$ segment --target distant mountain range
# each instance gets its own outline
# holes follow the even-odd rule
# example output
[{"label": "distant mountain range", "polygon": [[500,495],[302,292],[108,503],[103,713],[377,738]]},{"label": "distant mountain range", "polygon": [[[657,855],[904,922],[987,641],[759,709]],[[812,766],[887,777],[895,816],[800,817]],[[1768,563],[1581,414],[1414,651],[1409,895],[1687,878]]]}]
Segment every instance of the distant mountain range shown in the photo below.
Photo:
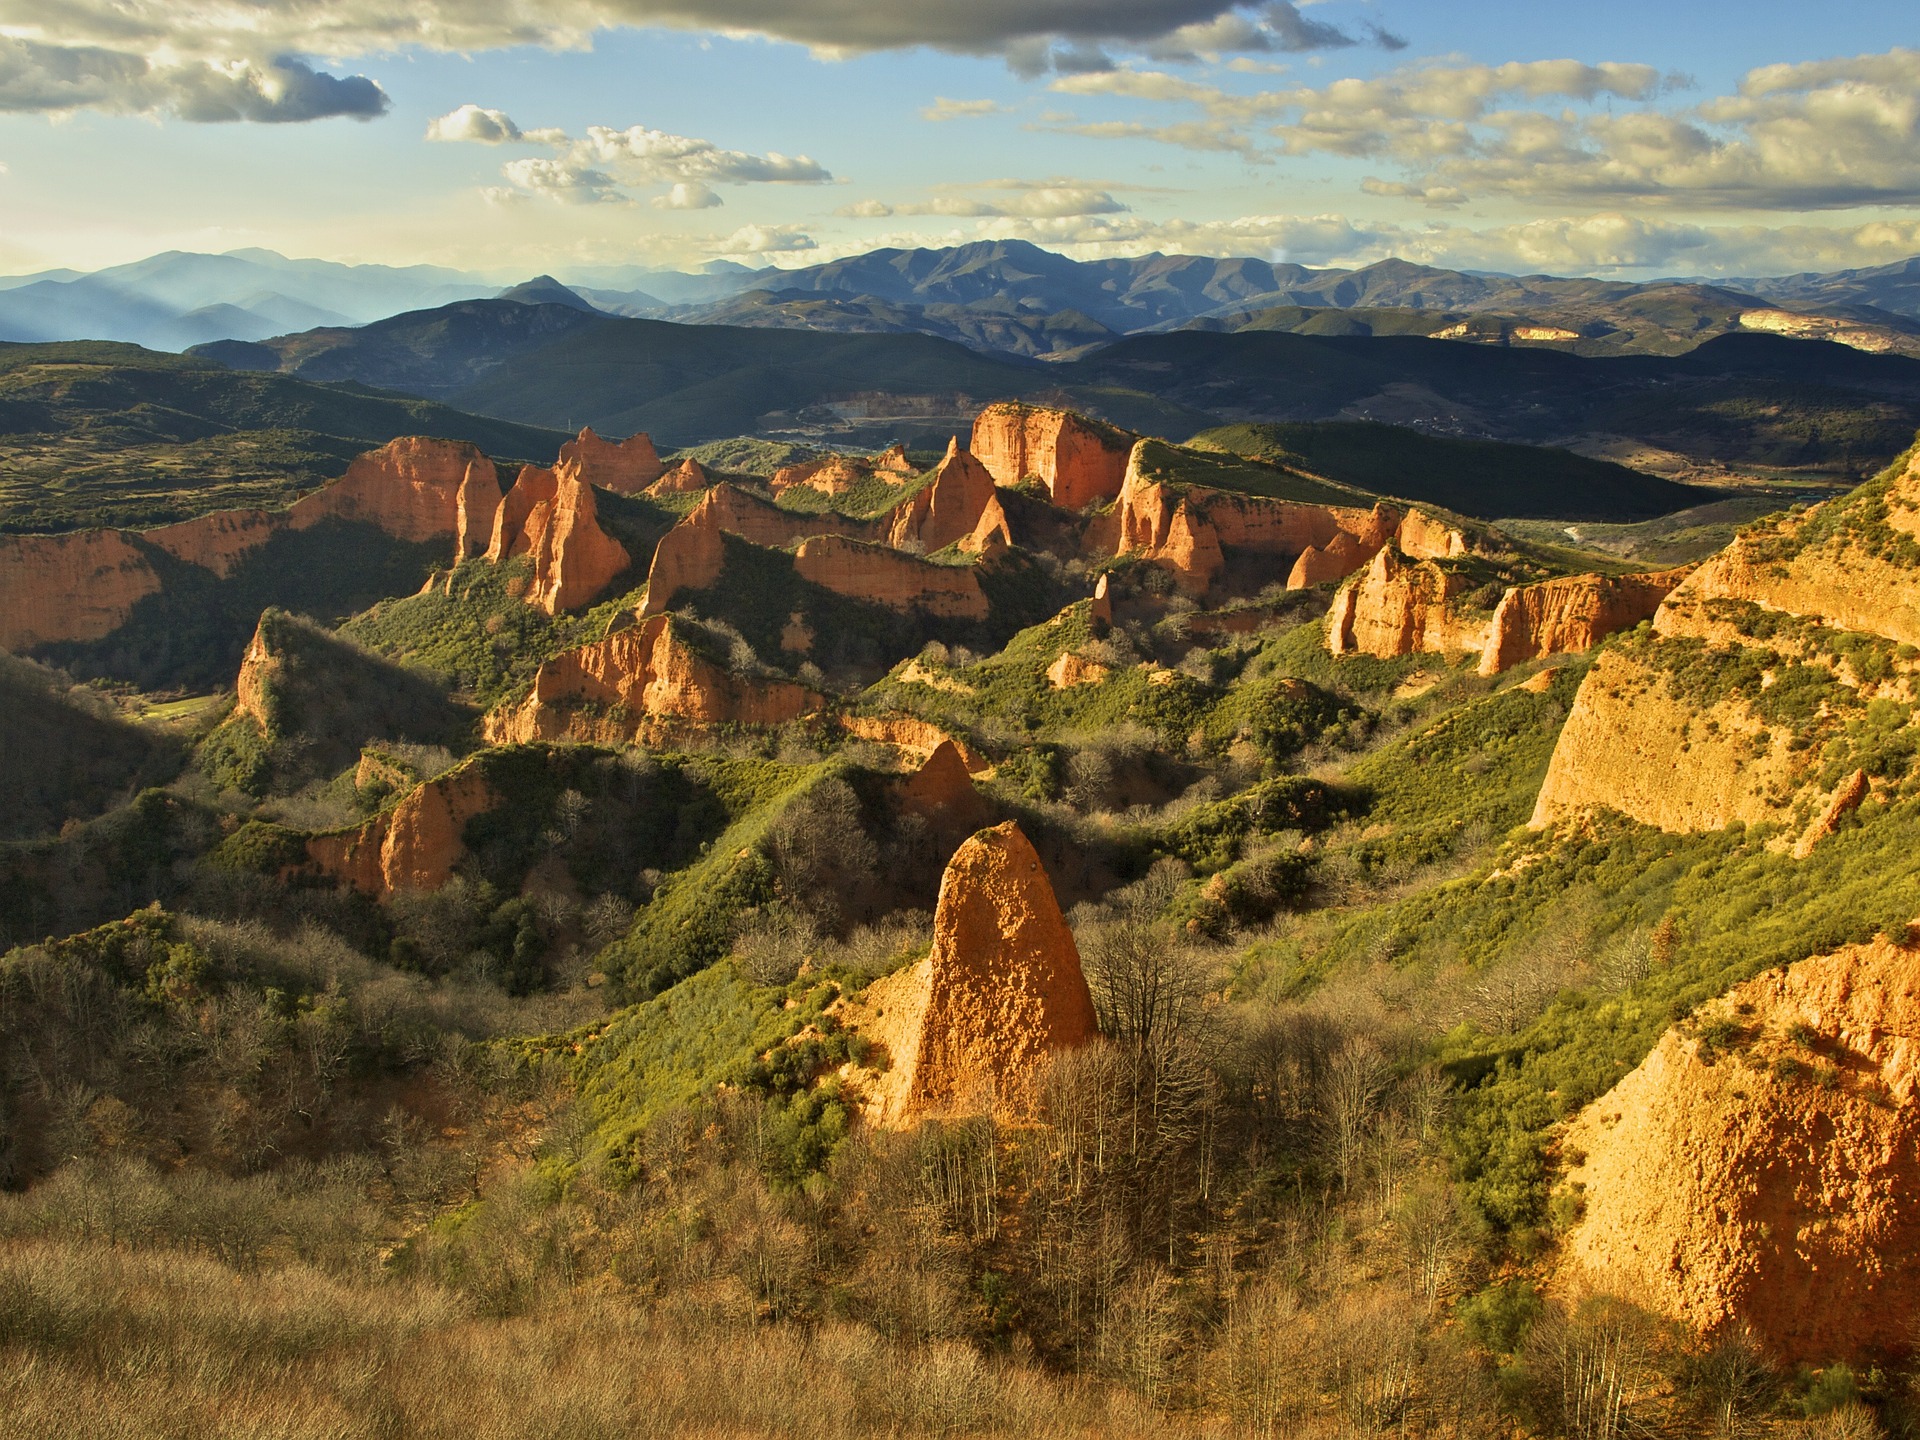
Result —
[{"label": "distant mountain range", "polygon": [[1873,269],[1740,280],[1631,282],[1459,272],[1392,259],[1357,269],[1321,269],[1255,259],[1157,255],[1079,262],[1023,241],[996,241],[938,249],[886,249],[793,270],[715,262],[693,274],[628,266],[570,270],[505,289],[490,277],[436,267],[347,266],[246,249],[219,256],[173,252],[91,274],[62,271],[0,279],[0,340],[118,339],[174,351],[217,340],[257,341],[316,329],[349,327],[461,301],[496,297],[631,318],[843,333],[933,335],[984,352],[1067,360],[1127,335],[1190,328],[1338,335],[1419,335],[1510,346],[1543,346],[1587,354],[1678,354],[1716,336],[1756,328],[1844,341],[1859,348],[1920,355],[1920,258]]},{"label": "distant mountain range", "polygon": [[1920,427],[1920,359],[1762,333],[1721,333],[1679,355],[1586,356],[1547,345],[1451,344],[1411,335],[1183,331],[1133,335],[1054,363],[986,353],[925,334],[827,334],[790,329],[680,323],[599,314],[540,285],[541,303],[473,299],[352,328],[328,327],[259,342],[212,343],[195,352],[235,368],[405,392],[519,424],[621,435],[644,429],[669,446],[747,435],[818,443],[943,445],[988,400],[1023,397],[1067,404],[1136,430],[1181,438],[1226,422],[1370,421],[1411,427],[1435,436],[1557,445],[1679,478],[1860,476],[1886,463]]}]

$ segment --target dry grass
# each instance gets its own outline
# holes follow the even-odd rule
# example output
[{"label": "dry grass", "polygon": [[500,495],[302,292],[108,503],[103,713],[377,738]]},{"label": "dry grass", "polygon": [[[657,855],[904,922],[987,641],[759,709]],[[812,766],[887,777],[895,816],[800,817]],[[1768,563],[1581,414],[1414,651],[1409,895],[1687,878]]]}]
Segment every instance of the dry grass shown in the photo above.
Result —
[{"label": "dry grass", "polygon": [[1115,1393],[1061,1382],[1013,1361],[986,1358],[962,1344],[897,1347],[855,1326],[715,1328],[688,1314],[649,1316],[613,1298],[577,1295],[549,1310],[505,1321],[474,1317],[450,1292],[427,1286],[350,1284],[299,1265],[248,1277],[200,1255],[31,1239],[0,1247],[0,1407],[10,1434],[106,1439],[313,1440],[366,1436],[459,1440],[591,1440],[604,1436],[794,1437],[799,1440],[911,1435],[974,1435],[1158,1437],[1188,1434]]}]

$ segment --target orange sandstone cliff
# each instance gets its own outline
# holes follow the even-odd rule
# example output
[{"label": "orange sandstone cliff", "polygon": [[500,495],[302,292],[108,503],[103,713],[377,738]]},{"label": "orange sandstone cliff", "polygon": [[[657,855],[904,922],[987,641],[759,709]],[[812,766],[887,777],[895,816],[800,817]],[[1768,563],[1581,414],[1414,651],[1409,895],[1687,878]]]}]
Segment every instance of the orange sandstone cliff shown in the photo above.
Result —
[{"label": "orange sandstone cliff", "polygon": [[1883,939],[1791,965],[1743,984],[1667,1034],[1639,1067],[1576,1118],[1562,1140],[1570,1184],[1584,1200],[1584,1217],[1567,1237],[1562,1268],[1571,1284],[1617,1294],[1705,1332],[1750,1325],[1771,1357],[1790,1364],[1869,1359],[1892,1336],[1908,1335],[1920,1313],[1920,950]]},{"label": "orange sandstone cliff", "polygon": [[554,469],[571,464],[585,483],[607,489],[618,494],[634,494],[645,490],[661,478],[667,468],[660,459],[648,433],[637,432],[621,443],[605,440],[588,427],[560,448]]},{"label": "orange sandstone cliff", "polygon": [[485,740],[494,745],[546,740],[621,743],[659,731],[673,723],[704,726],[728,724],[778,725],[820,707],[821,697],[789,681],[740,679],[699,653],[672,616],[658,614],[603,640],[562,654],[541,664],[528,696],[492,711],[482,723]]},{"label": "orange sandstone cliff", "polygon": [[707,589],[717,581],[724,567],[723,516],[716,492],[711,492],[656,545],[648,573],[645,596],[639,612],[642,618],[665,614],[680,593]]},{"label": "orange sandstone cliff", "polygon": [[1328,619],[1327,646],[1333,654],[1362,653],[1386,657],[1432,652],[1456,654],[1481,650],[1486,626],[1461,613],[1460,600],[1471,588],[1468,579],[1429,560],[1411,561],[1390,544],[1377,552],[1365,570],[1348,580],[1336,594]]},{"label": "orange sandstone cliff", "polygon": [[549,615],[591,603],[632,563],[626,548],[599,528],[593,487],[581,481],[574,465],[563,465],[557,472],[554,498],[535,507],[524,530],[534,567],[534,581],[526,596],[529,603]]},{"label": "orange sandstone cliff", "polygon": [[978,552],[979,545],[969,547],[990,507],[999,515],[998,525],[1004,531],[1006,520],[999,506],[994,478],[975,456],[960,449],[955,438],[937,468],[933,482],[894,508],[890,515],[887,542],[897,549],[916,542],[923,552],[934,552],[957,542]]},{"label": "orange sandstone cliff", "polygon": [[322,874],[382,899],[406,890],[435,890],[446,884],[466,852],[463,835],[467,821],[498,806],[499,799],[475,766],[468,764],[415,788],[390,810],[347,832],[311,836],[306,843],[309,863]]},{"label": "orange sandstone cliff", "polygon": [[124,624],[138,600],[159,590],[162,582],[144,552],[121,531],[90,530],[61,535],[0,537],[0,648],[16,651],[59,642],[103,638]]},{"label": "orange sandstone cliff", "polygon": [[[1833,745],[1843,745],[1846,714],[1881,696],[1911,695],[1918,668],[1897,651],[1920,636],[1920,569],[1904,562],[1901,531],[1910,523],[1920,529],[1920,470],[1910,456],[1867,485],[1812,510],[1760,523],[1694,570],[1657,608],[1649,635],[1605,651],[1584,681],[1556,746],[1532,819],[1538,827],[1590,808],[1608,808],[1663,829],[1685,831],[1770,822],[1791,826],[1802,833],[1801,854],[1826,832],[1808,824],[1836,804]],[[1784,714],[1764,703],[1763,692],[1786,672],[1832,685],[1826,700]],[[1860,675],[1849,655],[1884,654],[1888,674]]]},{"label": "orange sandstone cliff", "polygon": [[971,566],[938,565],[901,552],[828,534],[805,539],[794,553],[795,570],[806,580],[850,598],[878,603],[897,610],[917,610],[936,616],[982,620],[988,613],[988,601]]},{"label": "orange sandstone cliff", "polygon": [[326,518],[369,523],[395,538],[421,543],[457,534],[463,491],[471,504],[482,506],[489,486],[497,500],[498,484],[494,463],[471,444],[415,436],[399,438],[354,460],[343,477],[298,500],[288,512],[290,527],[302,530]]},{"label": "orange sandstone cliff", "polygon": [[975,834],[951,858],[940,887],[932,952],[928,959],[873,984],[847,1013],[847,1023],[886,1049],[889,1068],[867,1079],[867,1114],[881,1124],[901,1125],[934,1116],[986,1112],[1014,1121],[1033,1118],[1045,1069],[1054,1053],[1097,1040],[1098,1026],[1078,952],[1037,854],[1016,823],[1008,822]]},{"label": "orange sandstone cliff", "polygon": [[1044,483],[1054,504],[1073,511],[1117,496],[1124,481],[1134,436],[1067,411],[1004,401],[987,407],[974,421],[969,448],[999,484],[1017,485],[1030,477]]},{"label": "orange sandstone cliff", "polygon": [[1508,589],[1493,613],[1479,667],[1481,675],[1491,675],[1536,657],[1586,651],[1607,636],[1652,618],[1663,600],[1689,574],[1689,568],[1625,576],[1576,575]]}]

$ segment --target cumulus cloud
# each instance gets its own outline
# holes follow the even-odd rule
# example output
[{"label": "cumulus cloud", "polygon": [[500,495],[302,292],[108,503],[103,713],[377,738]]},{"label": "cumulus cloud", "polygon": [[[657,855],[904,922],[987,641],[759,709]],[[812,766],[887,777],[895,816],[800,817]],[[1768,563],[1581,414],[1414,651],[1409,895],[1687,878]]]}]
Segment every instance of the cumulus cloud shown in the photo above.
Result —
[{"label": "cumulus cloud", "polygon": [[496,144],[523,141],[551,146],[552,157],[513,160],[502,167],[502,176],[524,193],[570,204],[631,202],[636,189],[665,184],[670,188],[649,200],[657,209],[688,210],[715,208],[725,203],[712,184],[823,184],[833,182],[832,173],[810,157],[728,150],[708,140],[678,135],[637,125],[623,129],[595,125],[579,140],[557,130],[521,131],[504,112],[467,105],[431,123],[428,138]]},{"label": "cumulus cloud", "polygon": [[739,228],[730,235],[711,242],[707,248],[714,254],[724,256],[767,255],[810,251],[818,248],[817,242],[800,227],[793,225],[750,225]]},{"label": "cumulus cloud", "polygon": [[469,103],[430,121],[425,136],[428,141],[439,142],[474,143],[493,145],[519,142],[527,138],[512,119],[503,112]]},{"label": "cumulus cloud", "polygon": [[1418,199],[1441,207],[1484,195],[1568,201],[1681,203],[1705,207],[1801,209],[1920,201],[1920,51],[1894,50],[1884,54],[1755,69],[1734,93],[1678,108],[1667,104],[1674,80],[1645,65],[1554,60],[1490,66],[1431,61],[1372,77],[1251,92],[1230,90],[1159,71],[1134,68],[1054,79],[1055,92],[1101,101],[1127,100],[1196,110],[1194,119],[1064,120],[1057,127],[1100,138],[1147,139],[1191,149],[1378,160],[1399,173],[1369,178],[1367,193]]},{"label": "cumulus cloud", "polygon": [[297,54],[156,63],[143,55],[105,47],[50,44],[0,35],[0,113],[60,113],[83,108],[130,114],[168,114],[193,122],[291,123],[341,116],[370,119],[385,113],[391,103],[379,85],[365,76],[337,76],[317,69]]},{"label": "cumulus cloud", "polygon": [[724,203],[722,198],[706,186],[698,182],[682,182],[674,184],[665,194],[654,196],[650,203],[656,208],[674,210],[699,210],[721,207]]},{"label": "cumulus cloud", "polygon": [[834,215],[844,218],[884,218],[892,216],[895,212],[891,205],[875,199],[868,199],[837,208]]},{"label": "cumulus cloud", "polygon": [[[803,45],[822,57],[925,46],[962,54],[1004,56],[1017,70],[1070,72],[1110,66],[1109,50],[1174,52],[1325,49],[1365,42],[1396,43],[1379,30],[1352,33],[1304,16],[1294,4],[1237,0],[890,0],[886,5],[853,0],[495,0],[416,0],[404,7],[377,0],[258,0],[244,4],[196,0],[1,0],[0,105],[17,110],[59,111],[82,107],[212,118],[288,120],[382,113],[386,97],[365,76],[333,77],[286,57],[363,55],[417,48],[458,54],[521,46],[585,49],[602,30],[656,26],[768,38]],[[208,94],[239,69],[252,72],[224,100]]]},{"label": "cumulus cloud", "polygon": [[936,123],[960,119],[981,117],[1004,112],[1008,108],[991,99],[957,100],[942,96],[919,112],[923,119]]}]

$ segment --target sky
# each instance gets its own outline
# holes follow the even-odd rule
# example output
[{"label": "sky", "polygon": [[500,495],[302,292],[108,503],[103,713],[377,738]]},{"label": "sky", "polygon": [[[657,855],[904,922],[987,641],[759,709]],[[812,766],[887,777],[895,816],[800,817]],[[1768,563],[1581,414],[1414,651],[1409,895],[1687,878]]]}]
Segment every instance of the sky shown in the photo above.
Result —
[{"label": "sky", "polygon": [[0,0],[0,273],[115,265],[171,248],[215,252],[253,246],[336,261],[453,266],[510,281],[539,273],[588,277],[599,267],[808,264],[878,248],[1020,237],[1080,258],[1164,251],[1353,266],[1392,256],[1457,268],[1617,276],[1770,274],[1884,264],[1920,253],[1920,13],[1910,0],[1847,0],[1840,4],[1651,0],[1371,0],[1235,4],[1222,0],[407,0]]}]

